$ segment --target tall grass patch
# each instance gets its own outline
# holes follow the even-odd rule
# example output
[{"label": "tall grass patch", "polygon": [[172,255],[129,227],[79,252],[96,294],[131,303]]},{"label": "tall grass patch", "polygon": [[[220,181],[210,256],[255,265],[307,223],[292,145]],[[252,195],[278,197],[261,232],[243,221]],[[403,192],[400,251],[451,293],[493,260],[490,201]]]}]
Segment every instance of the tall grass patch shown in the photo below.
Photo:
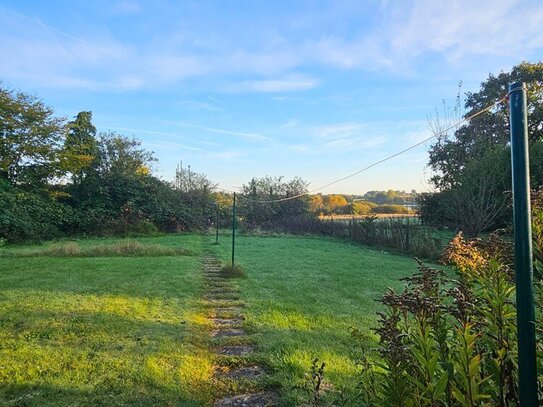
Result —
[{"label": "tall grass patch", "polygon": [[173,256],[190,256],[195,254],[191,250],[181,247],[173,247],[160,244],[148,243],[142,243],[135,240],[127,239],[105,244],[95,244],[88,246],[84,246],[77,242],[66,242],[50,244],[42,247],[13,251],[8,250],[0,251],[0,256],[5,257],[37,257],[41,256],[60,257],[146,257]]}]

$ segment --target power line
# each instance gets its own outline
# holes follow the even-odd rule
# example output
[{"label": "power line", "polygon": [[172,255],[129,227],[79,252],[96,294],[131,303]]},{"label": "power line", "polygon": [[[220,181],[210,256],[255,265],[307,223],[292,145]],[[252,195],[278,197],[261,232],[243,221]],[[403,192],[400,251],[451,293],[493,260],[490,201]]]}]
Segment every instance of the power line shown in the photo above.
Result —
[{"label": "power line", "polygon": [[267,200],[255,200],[242,195],[240,197],[250,202],[261,203],[274,203],[287,201],[299,198],[303,196],[308,195],[358,175],[376,166],[390,160],[415,148],[435,138],[439,137],[484,113],[489,111],[495,106],[503,102],[508,98],[509,93],[498,100],[489,105],[483,109],[463,119],[433,135],[411,146],[371,164],[359,170],[341,178],[335,180],[324,185],[306,192],[292,196],[283,198]]}]

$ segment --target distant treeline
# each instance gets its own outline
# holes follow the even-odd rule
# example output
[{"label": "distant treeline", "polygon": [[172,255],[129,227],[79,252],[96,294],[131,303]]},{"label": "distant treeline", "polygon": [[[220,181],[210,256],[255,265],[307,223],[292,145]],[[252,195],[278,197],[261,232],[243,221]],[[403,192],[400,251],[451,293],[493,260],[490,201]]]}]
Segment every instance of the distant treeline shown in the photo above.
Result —
[{"label": "distant treeline", "polygon": [[371,191],[362,196],[333,194],[329,195],[318,194],[310,196],[310,203],[309,210],[316,215],[329,215],[338,214],[367,215],[372,213],[379,214],[385,213],[392,214],[406,214],[410,212],[409,205],[414,207],[416,196],[415,190],[411,195],[404,192],[389,190],[388,192],[380,191]]}]

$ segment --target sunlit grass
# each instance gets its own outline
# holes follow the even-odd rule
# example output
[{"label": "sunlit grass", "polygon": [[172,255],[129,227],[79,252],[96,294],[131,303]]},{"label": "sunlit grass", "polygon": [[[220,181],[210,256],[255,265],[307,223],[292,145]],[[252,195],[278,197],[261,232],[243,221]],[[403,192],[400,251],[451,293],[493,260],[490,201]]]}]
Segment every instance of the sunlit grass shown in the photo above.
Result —
[{"label": "sunlit grass", "polygon": [[[207,405],[214,397],[211,379],[213,359],[207,344],[207,328],[200,300],[202,289],[198,257],[63,257],[18,258],[8,257],[0,259],[0,405],[51,406],[86,405],[132,405],[136,406]],[[151,239],[148,243],[189,247],[195,252],[201,252],[201,236],[185,236]],[[83,248],[117,242],[100,240],[76,242]],[[36,250],[36,247],[8,248],[8,250]]]}]

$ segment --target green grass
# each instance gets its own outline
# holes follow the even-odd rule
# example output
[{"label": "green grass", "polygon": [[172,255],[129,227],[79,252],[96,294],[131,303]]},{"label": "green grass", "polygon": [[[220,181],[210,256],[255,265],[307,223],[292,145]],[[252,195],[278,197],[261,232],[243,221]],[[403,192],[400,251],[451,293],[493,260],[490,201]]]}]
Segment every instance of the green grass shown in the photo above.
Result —
[{"label": "green grass", "polygon": [[[384,293],[387,287],[402,287],[398,279],[416,271],[416,262],[408,257],[395,255],[330,238],[306,237],[270,237],[238,236],[236,240],[236,259],[246,270],[247,278],[238,281],[246,307],[247,327],[257,345],[258,353],[255,358],[264,361],[271,369],[272,373],[269,382],[281,387],[284,405],[296,405],[295,395],[292,390],[293,384],[300,381],[311,366],[312,359],[317,357],[327,365],[325,375],[335,388],[352,384],[355,372],[352,340],[350,334],[351,327],[355,327],[367,335],[367,347],[375,346],[376,337],[370,329],[376,324],[376,312],[381,308],[376,300]],[[222,237],[219,246],[212,246],[223,261],[228,261],[231,251],[230,239]]]},{"label": "green grass", "polygon": [[[218,360],[211,350],[210,324],[206,318],[209,308],[202,303],[203,285],[200,260],[204,247],[215,252],[227,264],[230,259],[230,236],[221,234],[219,246],[212,245],[215,237],[182,234],[135,239],[144,246],[188,250],[191,256],[160,256],[155,253],[143,256],[86,257],[49,249],[75,243],[83,253],[92,253],[98,247],[122,245],[124,239],[65,240],[40,245],[10,246],[1,249],[0,266],[0,405],[49,406],[182,405],[204,406],[233,387],[212,380],[213,367]],[[380,305],[376,301],[389,286],[400,287],[399,278],[411,274],[417,267],[412,259],[330,238],[281,236],[272,237],[242,236],[237,237],[237,261],[246,271],[246,278],[232,280],[232,284],[240,287],[242,299],[245,303],[246,329],[258,348],[252,359],[270,367],[267,383],[280,389],[283,406],[298,405],[292,386],[301,380],[316,356],[327,363],[325,378],[336,388],[353,383],[355,372],[351,326],[367,334],[367,346],[374,346],[376,338],[372,331]],[[49,251],[47,256],[27,257],[41,251]]]},{"label": "green grass", "polygon": [[[213,396],[210,380],[213,360],[207,345],[207,324],[200,300],[203,288],[198,257],[68,257],[0,258],[0,405],[26,406],[139,405],[143,406],[198,405],[209,403]],[[184,247],[201,254],[202,237],[195,235],[174,235],[138,241],[174,247]],[[82,247],[119,242],[115,238],[78,241]],[[36,250],[36,247],[8,247],[6,251]]]}]

